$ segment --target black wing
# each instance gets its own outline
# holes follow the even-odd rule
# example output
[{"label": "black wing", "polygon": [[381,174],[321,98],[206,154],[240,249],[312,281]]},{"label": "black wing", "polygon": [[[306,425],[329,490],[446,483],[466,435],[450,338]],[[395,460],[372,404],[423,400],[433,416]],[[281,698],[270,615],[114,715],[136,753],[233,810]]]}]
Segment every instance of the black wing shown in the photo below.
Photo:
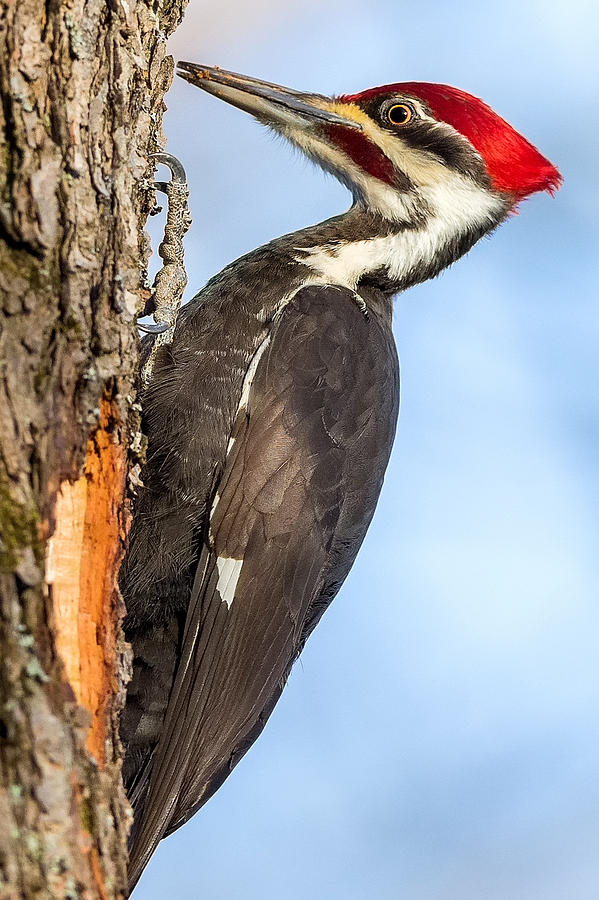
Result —
[{"label": "black wing", "polygon": [[308,636],[350,570],[375,509],[394,437],[399,403],[398,361],[388,318],[374,311],[366,318],[350,290],[321,286],[302,289],[286,306],[254,360],[246,380],[246,401],[236,417],[222,479],[218,484],[186,620],[182,652],[161,736],[144,779],[148,792],[137,810],[130,859],[130,878],[133,887],[161,838],[183,824],[216,790],[261,731]]}]

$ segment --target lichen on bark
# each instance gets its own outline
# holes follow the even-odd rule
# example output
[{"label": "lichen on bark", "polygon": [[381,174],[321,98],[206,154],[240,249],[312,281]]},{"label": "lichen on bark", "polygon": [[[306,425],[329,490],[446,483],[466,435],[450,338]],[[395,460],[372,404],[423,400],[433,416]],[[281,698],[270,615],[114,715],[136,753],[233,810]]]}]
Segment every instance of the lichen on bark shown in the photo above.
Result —
[{"label": "lichen on bark", "polygon": [[172,62],[165,52],[165,39],[182,17],[184,0],[157,4],[143,0],[48,0],[0,0],[0,817],[0,898],[115,898],[125,893],[127,806],[121,784],[116,722],[129,663],[120,636],[121,605],[115,579],[128,523],[126,485],[136,421],[133,413],[139,347],[133,320],[140,306],[148,248],[143,228],[153,198],[149,154],[164,145],[161,128],[164,95],[172,76]]}]

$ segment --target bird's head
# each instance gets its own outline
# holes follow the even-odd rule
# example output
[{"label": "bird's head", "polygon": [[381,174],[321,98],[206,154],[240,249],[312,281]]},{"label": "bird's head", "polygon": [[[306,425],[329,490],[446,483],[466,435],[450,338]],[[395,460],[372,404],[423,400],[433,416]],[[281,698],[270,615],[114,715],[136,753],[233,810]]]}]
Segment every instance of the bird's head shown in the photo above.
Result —
[{"label": "bird's head", "polygon": [[457,88],[433,83],[407,82],[387,85],[335,98],[297,91],[216,68],[181,61],[178,74],[191,83],[244,110],[277,131],[350,188],[356,202],[388,219],[409,223],[429,213],[445,216],[460,209],[492,227],[524,198],[542,189],[553,193],[562,183],[558,170],[535,147],[483,101]]}]

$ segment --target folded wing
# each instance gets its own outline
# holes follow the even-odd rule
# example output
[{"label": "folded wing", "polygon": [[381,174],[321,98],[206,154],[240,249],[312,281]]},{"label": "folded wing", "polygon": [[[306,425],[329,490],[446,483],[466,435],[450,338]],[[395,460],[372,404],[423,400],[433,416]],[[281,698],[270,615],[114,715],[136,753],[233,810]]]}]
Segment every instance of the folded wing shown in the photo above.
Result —
[{"label": "folded wing", "polygon": [[398,362],[388,318],[375,310],[366,316],[349,290],[317,285],[300,290],[278,315],[250,365],[231,437],[224,472],[216,489],[186,620],[182,651],[161,737],[146,772],[136,814],[130,860],[130,878],[133,887],[160,839],[184,823],[216,790],[261,731],[308,636],[350,570],[374,511],[393,441],[399,402]]}]

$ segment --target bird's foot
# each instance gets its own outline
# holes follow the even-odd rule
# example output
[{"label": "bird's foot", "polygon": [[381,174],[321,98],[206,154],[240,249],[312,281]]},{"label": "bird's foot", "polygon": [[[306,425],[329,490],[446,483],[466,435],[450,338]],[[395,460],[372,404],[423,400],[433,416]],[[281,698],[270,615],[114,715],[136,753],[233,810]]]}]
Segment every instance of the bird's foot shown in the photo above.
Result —
[{"label": "bird's foot", "polygon": [[177,158],[166,152],[151,154],[155,164],[162,163],[170,169],[172,177],[168,182],[158,181],[154,183],[155,189],[166,194],[168,203],[167,216],[163,240],[160,245],[158,252],[163,261],[163,265],[156,276],[152,295],[147,303],[145,315],[153,315],[156,324],[146,324],[138,322],[139,329],[155,336],[150,353],[142,371],[142,380],[146,385],[151,377],[156,354],[159,348],[172,342],[177,317],[187,282],[187,276],[184,265],[183,238],[192,222],[188,204],[189,191],[184,167]]}]

